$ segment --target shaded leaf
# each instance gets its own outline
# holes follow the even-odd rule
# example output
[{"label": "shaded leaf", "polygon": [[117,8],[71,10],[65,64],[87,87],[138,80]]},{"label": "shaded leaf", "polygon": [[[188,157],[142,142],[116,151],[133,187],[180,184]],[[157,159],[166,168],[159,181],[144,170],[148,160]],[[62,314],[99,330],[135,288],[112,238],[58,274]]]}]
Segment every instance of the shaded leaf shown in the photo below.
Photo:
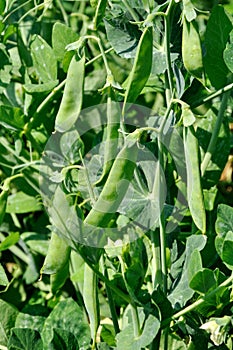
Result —
[{"label": "shaded leaf", "polygon": [[11,350],[33,350],[31,349],[43,350],[43,345],[39,332],[36,331],[31,329],[13,328],[11,334],[8,344],[8,349]]},{"label": "shaded leaf", "polygon": [[226,83],[228,69],[224,61],[223,57],[223,53],[226,47],[230,31],[232,30],[232,24],[225,11],[223,7],[219,5],[214,7],[212,11],[206,27],[205,42],[206,54],[204,58],[204,64],[206,72],[213,86],[218,89],[222,88]]}]

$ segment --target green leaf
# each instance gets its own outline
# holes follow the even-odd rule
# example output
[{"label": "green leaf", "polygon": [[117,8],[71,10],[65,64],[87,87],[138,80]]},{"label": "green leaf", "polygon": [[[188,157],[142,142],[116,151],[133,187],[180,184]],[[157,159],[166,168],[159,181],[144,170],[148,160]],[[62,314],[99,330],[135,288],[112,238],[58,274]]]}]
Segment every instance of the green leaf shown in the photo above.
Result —
[{"label": "green leaf", "polygon": [[232,73],[233,71],[233,29],[230,33],[230,43],[227,43],[227,45],[224,51],[223,55],[225,63],[228,68]]},{"label": "green leaf", "polygon": [[65,56],[66,52],[66,46],[71,43],[76,41],[79,39],[79,35],[72,30],[72,29],[68,27],[64,24],[59,22],[56,22],[53,27],[52,34],[52,46],[57,60],[61,62],[62,62]]},{"label": "green leaf", "polygon": [[18,232],[13,232],[9,234],[10,235],[6,237],[0,244],[0,251],[6,250],[10,248],[11,246],[16,244],[19,240],[20,236]]},{"label": "green leaf", "polygon": [[46,234],[42,234],[34,232],[25,232],[20,235],[20,236],[26,244],[32,251],[40,254],[44,256],[46,256],[48,249],[49,244],[48,235]]},{"label": "green leaf", "polygon": [[39,332],[36,331],[31,329],[13,328],[11,332],[11,335],[9,340],[8,345],[9,350],[33,350],[31,349],[43,350],[43,345]]},{"label": "green leaf", "polygon": [[32,308],[28,310],[28,314],[26,311],[20,312],[17,316],[16,320],[15,325],[16,328],[20,328],[24,329],[29,328],[37,331],[40,333],[42,332],[44,323],[46,319],[46,317],[44,316],[38,315],[34,312],[33,312]]},{"label": "green leaf", "polygon": [[179,282],[171,293],[168,298],[174,307],[178,303],[182,308],[189,299],[193,296],[194,292],[189,286],[189,282],[194,275],[202,268],[202,264],[200,252],[205,246],[207,240],[205,236],[201,235],[192,235],[187,239],[185,253],[185,261],[183,267],[181,276]]},{"label": "green leaf", "polygon": [[3,300],[0,300],[1,319],[0,320],[0,344],[4,346],[7,346],[8,341],[10,334],[11,329],[14,327],[16,318],[18,313],[18,311],[15,307],[8,303]]},{"label": "green leaf", "polygon": [[69,332],[73,334],[78,341],[80,346],[86,348],[88,344],[90,344],[91,339],[89,325],[86,319],[83,311],[78,305],[72,298],[66,298],[68,299],[59,302],[55,307],[46,320],[44,326],[42,333],[42,337],[44,344],[44,350],[49,350],[49,345],[54,337],[54,329],[62,329]]},{"label": "green leaf", "polygon": [[215,226],[216,231],[219,236],[224,237],[226,236],[229,231],[233,231],[233,208],[225,204],[221,204],[218,206],[217,213],[217,218]]},{"label": "green leaf", "polygon": [[193,277],[190,282],[189,286],[194,290],[201,294],[205,295],[207,293],[211,290],[216,288],[217,287],[217,283],[214,272],[211,270],[207,268],[203,268],[203,269],[197,272]]},{"label": "green leaf", "polygon": [[9,128],[16,131],[18,130],[22,130],[24,128],[25,122],[25,117],[21,109],[20,108],[2,105],[1,107],[0,105],[0,125],[2,125],[7,128]]},{"label": "green leaf", "polygon": [[34,67],[37,73],[39,80],[44,83],[52,81],[55,81],[57,78],[57,69],[56,58],[54,54],[53,50],[43,38],[38,35],[35,35],[31,44],[31,52],[33,60]]},{"label": "green leaf", "polygon": [[54,336],[51,343],[49,345],[49,350],[78,350],[79,348],[78,342],[75,336],[70,332],[66,330],[58,328],[56,328],[52,331],[54,332]]},{"label": "green leaf", "polygon": [[225,86],[227,77],[228,69],[224,61],[223,55],[229,36],[229,34],[232,29],[232,24],[225,11],[222,6],[219,5],[214,7],[210,17],[207,23],[206,31],[205,36],[205,42],[206,54],[204,58],[204,64],[205,70],[212,84],[217,90]]},{"label": "green leaf", "polygon": [[17,213],[17,214],[33,212],[41,210],[41,206],[38,199],[36,197],[30,196],[23,192],[20,191],[16,193],[9,196],[8,198],[6,212],[9,213]]},{"label": "green leaf", "polygon": [[160,324],[159,320],[154,316],[152,315],[148,315],[150,316],[146,319],[143,331],[141,335],[137,337],[134,336],[134,333],[133,324],[131,323],[116,336],[117,344],[117,350],[130,350],[134,349],[136,350],[140,350],[150,344],[153,340],[157,334],[159,330]]},{"label": "green leaf", "polygon": [[[153,48],[153,56],[151,72],[152,75],[157,75],[161,74],[165,72],[167,68],[166,58],[166,54],[165,52],[161,50],[157,50],[156,48]],[[174,62],[178,57],[179,56],[178,53],[171,53],[171,62]]]},{"label": "green leaf", "polygon": [[141,33],[137,28],[138,27],[129,23],[128,19],[124,18],[115,18],[105,19],[104,22],[108,40],[118,55],[125,58],[131,58],[135,57],[136,53],[136,49],[138,44]]},{"label": "green leaf", "polygon": [[0,263],[0,286],[7,286],[9,282],[6,274],[4,269],[2,265]]},{"label": "green leaf", "polygon": [[4,12],[6,5],[6,1],[5,0],[1,0],[0,5],[0,14],[2,15]]},{"label": "green leaf", "polygon": [[229,231],[226,236],[223,243],[222,248],[222,252],[221,257],[223,261],[227,266],[229,269],[233,270],[233,253],[232,255],[233,249],[233,231]]},{"label": "green leaf", "polygon": [[[220,129],[217,140],[215,148],[205,174],[204,178],[202,178],[202,185],[206,188],[210,188],[218,184],[219,179],[227,161],[230,150],[230,137],[228,121],[225,119],[223,122]],[[198,140],[199,148],[201,155],[201,161],[203,159],[208,147],[214,127],[217,121],[217,117],[213,110],[210,109],[205,115],[205,118],[197,118],[196,124],[197,126],[196,132],[195,134]]]},{"label": "green leaf", "polygon": [[57,80],[53,81],[50,81],[43,84],[25,84],[24,86],[24,90],[29,94],[40,94],[44,93],[49,92],[55,88],[58,85],[59,81]]}]

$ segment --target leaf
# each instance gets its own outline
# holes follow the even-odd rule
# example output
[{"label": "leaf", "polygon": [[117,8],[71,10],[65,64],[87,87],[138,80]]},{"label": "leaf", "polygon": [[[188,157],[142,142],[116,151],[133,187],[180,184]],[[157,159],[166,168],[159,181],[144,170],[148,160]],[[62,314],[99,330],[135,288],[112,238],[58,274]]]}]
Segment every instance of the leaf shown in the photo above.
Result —
[{"label": "leaf", "polygon": [[9,213],[17,213],[17,214],[33,212],[41,210],[41,206],[38,199],[36,197],[30,196],[25,193],[21,191],[18,192],[9,196],[8,198],[6,212]]},{"label": "leaf", "polygon": [[57,80],[53,81],[50,81],[43,84],[25,84],[24,86],[24,90],[29,94],[40,94],[44,93],[49,92],[55,88],[58,85],[59,81]]},{"label": "leaf", "polygon": [[7,128],[14,130],[14,131],[21,130],[24,128],[25,122],[25,117],[21,109],[20,108],[2,105],[1,107],[0,105],[0,125],[2,125]]},{"label": "leaf", "polygon": [[9,234],[10,235],[6,237],[0,244],[0,251],[6,250],[10,248],[11,246],[16,244],[19,240],[20,236],[18,232],[13,232]]},{"label": "leaf", "polygon": [[0,263],[0,286],[7,286],[9,282],[6,274],[4,269],[2,265]]},{"label": "leaf", "polygon": [[178,305],[181,307],[184,307],[187,301],[193,296],[194,292],[189,286],[189,282],[194,275],[202,268],[202,264],[200,252],[205,246],[207,240],[205,236],[201,235],[193,235],[188,238],[186,243],[185,256],[185,261],[183,267],[181,276],[179,281],[171,293],[168,297],[169,301],[171,302],[173,306]]},{"label": "leaf", "polygon": [[216,288],[217,287],[217,283],[214,272],[211,270],[207,268],[203,268],[203,269],[197,272],[193,277],[190,282],[189,286],[194,290],[199,293],[204,295],[210,291],[211,290]]},{"label": "leaf", "polygon": [[229,231],[233,231],[233,208],[225,204],[221,204],[218,206],[217,213],[217,219],[215,225],[216,233],[222,237],[225,237]]},{"label": "leaf", "polygon": [[148,315],[150,316],[146,319],[142,334],[140,336],[136,337],[135,338],[134,333],[133,324],[131,323],[116,336],[117,344],[117,350],[130,350],[134,349],[136,350],[140,350],[150,344],[153,340],[157,334],[159,330],[160,324],[159,320],[154,316],[152,315]]},{"label": "leaf", "polygon": [[105,18],[104,22],[108,40],[118,55],[124,58],[131,58],[135,57],[136,53],[136,49],[138,44],[141,32],[137,28],[137,26],[130,24],[126,18],[122,17],[106,19]]},{"label": "leaf", "polygon": [[71,43],[76,41],[79,39],[79,35],[76,33],[69,27],[62,23],[58,22],[56,22],[53,27],[52,34],[52,44],[53,50],[57,60],[61,62],[62,62],[65,56],[66,52],[66,46]]},{"label": "leaf", "polygon": [[229,269],[233,270],[233,253],[232,255],[233,249],[233,231],[229,231],[226,236],[223,242],[222,246],[221,257],[223,261]]},{"label": "leaf", "polygon": [[49,350],[78,350],[79,348],[78,342],[74,335],[70,332],[66,330],[58,328],[56,328],[52,331],[54,332],[54,336],[51,343],[49,345]]},{"label": "leaf", "polygon": [[73,131],[68,131],[61,136],[60,143],[60,147],[62,155],[67,163],[70,164],[74,164],[80,161],[80,153],[83,154],[84,149],[84,145],[81,139],[77,130],[71,130]]},{"label": "leaf", "polygon": [[0,300],[1,319],[0,320],[0,344],[4,346],[8,346],[7,345],[10,334],[11,329],[14,327],[16,318],[18,313],[18,310],[12,305],[8,303],[3,300]]},{"label": "leaf", "polygon": [[39,80],[44,83],[50,82],[51,81],[55,81],[57,78],[57,65],[55,64],[56,60],[53,50],[43,38],[38,35],[35,35],[32,41],[31,46],[31,52],[33,60],[34,67],[38,75]]},{"label": "leaf", "polygon": [[[153,48],[153,56],[151,72],[152,75],[157,75],[161,74],[165,72],[167,68],[166,58],[166,54],[164,51],[158,50],[155,48]],[[174,62],[178,57],[179,56],[178,53],[171,53],[171,62]]]},{"label": "leaf", "polygon": [[81,238],[82,227],[82,223],[78,216],[74,205],[70,205],[68,199],[62,189],[58,186],[55,191],[53,199],[51,205],[48,210],[52,224],[53,224],[58,232],[68,240],[70,245],[73,239],[76,242],[80,240]]},{"label": "leaf", "polygon": [[[224,120],[221,126],[216,143],[216,145],[204,177],[202,180],[203,187],[210,188],[214,186],[218,183],[219,179],[227,161],[230,150],[230,139],[229,126],[227,120]],[[198,140],[199,147],[201,154],[201,160],[203,161],[204,156],[207,151],[207,148],[209,144],[214,127],[217,121],[217,117],[213,110],[210,109],[206,114],[204,118],[197,118],[196,124],[197,126],[196,132],[195,134]]]},{"label": "leaf", "polygon": [[37,331],[40,333],[42,332],[43,326],[46,319],[46,317],[44,316],[38,315],[32,312],[32,310],[28,310],[28,314],[27,312],[23,310],[23,312],[20,312],[17,316],[15,326],[16,328],[20,328],[24,329],[29,328]]},{"label": "leaf", "polygon": [[11,334],[8,344],[8,348],[11,350],[33,350],[31,349],[43,350],[43,345],[39,332],[36,331],[31,329],[13,328]]},{"label": "leaf", "polygon": [[230,33],[230,43],[227,43],[227,45],[223,53],[224,60],[226,65],[231,72],[233,72],[233,29]]},{"label": "leaf", "polygon": [[212,84],[217,90],[225,86],[227,77],[228,69],[224,61],[223,54],[228,40],[229,34],[232,29],[232,24],[225,11],[222,6],[218,5],[213,8],[211,15],[207,23],[206,31],[205,36],[205,42],[206,54],[204,58],[204,64],[205,70]]},{"label": "leaf", "polygon": [[91,339],[89,326],[85,317],[82,309],[78,305],[72,298],[68,298],[65,300],[61,301],[57,304],[44,323],[44,327],[42,333],[42,337],[44,345],[44,350],[49,350],[49,345],[54,337],[54,329],[62,329],[69,332],[73,334],[78,341],[80,347],[86,348],[88,344],[90,344]]}]

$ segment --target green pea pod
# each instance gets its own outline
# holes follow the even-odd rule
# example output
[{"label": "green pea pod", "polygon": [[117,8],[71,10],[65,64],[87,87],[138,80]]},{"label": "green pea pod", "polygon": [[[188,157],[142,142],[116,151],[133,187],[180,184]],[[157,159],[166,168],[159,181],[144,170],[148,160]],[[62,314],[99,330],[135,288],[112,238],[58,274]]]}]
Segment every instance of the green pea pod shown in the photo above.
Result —
[{"label": "green pea pod", "polygon": [[50,275],[50,284],[52,293],[55,294],[64,284],[69,275],[69,262],[71,250],[70,246],[66,242],[66,241],[61,238],[54,232],[52,232],[48,250],[45,260],[40,272],[42,274],[46,274]]},{"label": "green pea pod", "polygon": [[50,280],[51,292],[55,295],[57,291],[61,289],[64,284],[69,276],[69,258],[66,263],[63,267],[63,268],[58,270],[55,274],[51,274],[50,276]]},{"label": "green pea pod", "polygon": [[9,190],[2,190],[1,194],[0,195],[0,225],[2,224],[5,214],[6,210],[8,194],[9,194]]},{"label": "green pea pod", "polygon": [[92,348],[95,348],[96,336],[97,331],[99,324],[100,317],[99,314],[98,291],[97,288],[97,277],[96,275],[90,267],[85,263],[84,272],[83,296],[83,298],[84,303],[88,316],[90,324],[91,336],[93,341],[93,345]]},{"label": "green pea pod", "polygon": [[124,101],[123,106],[123,114],[124,114],[127,102],[135,102],[138,96],[144,87],[150,75],[152,63],[153,40],[152,27],[146,27],[143,32],[139,41],[132,69],[130,73],[126,89]]},{"label": "green pea pod", "polygon": [[184,127],[183,132],[184,145],[186,166],[187,168],[187,196],[189,208],[194,222],[197,227],[202,233],[206,233],[206,215],[205,210],[202,190],[200,176],[200,170],[198,152],[198,141],[195,135],[193,125],[188,127]]},{"label": "green pea pod", "polygon": [[128,188],[129,184],[133,177],[135,167],[138,153],[138,147],[137,143],[140,137],[141,131],[137,130],[130,134],[126,137],[126,141],[124,146],[117,156],[113,164],[106,182],[100,195],[98,199],[84,221],[86,223],[98,227],[107,227],[110,221],[113,217],[117,210]]},{"label": "green pea pod", "polygon": [[185,17],[183,21],[182,44],[182,55],[184,66],[188,72],[197,78],[202,78],[203,67],[202,52],[200,37],[196,27],[194,21],[188,22],[186,18]]},{"label": "green pea pod", "polygon": [[107,6],[107,0],[98,0],[98,3],[96,7],[96,10],[93,22],[93,29],[96,30],[97,30],[105,14],[106,4]]},{"label": "green pea pod", "polygon": [[107,103],[107,125],[105,131],[104,155],[104,165],[102,174],[99,180],[95,184],[96,186],[100,186],[105,183],[107,177],[114,161],[117,155],[118,140],[119,136],[120,118],[120,111],[116,102],[113,101],[114,96],[113,91],[111,87],[109,87]]},{"label": "green pea pod", "polygon": [[78,53],[75,53],[71,60],[68,70],[66,84],[64,90],[63,96],[61,102],[55,122],[55,130],[61,132],[65,132],[69,130],[73,126],[77,119],[80,113],[82,107],[83,93],[84,86],[85,66],[85,55],[83,52],[82,58],[79,57]]}]

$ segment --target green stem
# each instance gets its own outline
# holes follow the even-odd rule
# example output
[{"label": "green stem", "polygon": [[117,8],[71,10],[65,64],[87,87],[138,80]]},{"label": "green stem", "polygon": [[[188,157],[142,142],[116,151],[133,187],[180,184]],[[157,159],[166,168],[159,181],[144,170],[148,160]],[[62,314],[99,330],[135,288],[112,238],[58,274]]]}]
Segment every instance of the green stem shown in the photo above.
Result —
[{"label": "green stem", "polygon": [[214,92],[208,96],[200,99],[196,101],[189,106],[192,108],[196,108],[207,102],[208,102],[219,96],[220,96],[226,92],[232,90],[233,88],[233,83],[231,83],[225,86],[225,87]]},{"label": "green stem", "polygon": [[129,4],[127,0],[122,0],[122,2],[130,14],[136,23],[137,22],[139,21],[138,15],[137,14],[134,10]]},{"label": "green stem", "polygon": [[233,282],[233,271],[231,275],[229,278],[228,278],[216,288],[210,292],[182,310],[176,313],[170,318],[167,319],[162,322],[162,327],[166,327],[169,325],[171,321],[178,319],[182,316],[183,316],[190,312],[194,310],[199,306],[210,299],[215,295],[223,288],[226,287]]},{"label": "green stem", "polygon": [[134,333],[134,337],[138,337],[140,334],[140,325],[138,313],[137,308],[136,306],[131,304],[131,310],[133,323]]},{"label": "green stem", "polygon": [[134,336],[137,337],[140,335],[140,324],[137,307],[135,304],[135,302],[131,291],[126,280],[125,275],[125,267],[124,262],[121,256],[118,256],[121,265],[122,275],[123,279],[125,283],[125,285],[129,293],[130,299],[131,299],[130,303],[131,309],[132,318],[134,331]]},{"label": "green stem", "polygon": [[[106,287],[106,291],[108,299],[108,303],[110,310],[112,319],[115,332],[115,334],[119,333],[120,331],[119,325],[118,323],[118,319],[116,311],[114,299],[113,297],[111,288],[106,284],[105,287]],[[109,280],[107,268],[108,267],[104,266],[104,276]]]},{"label": "green stem", "polygon": [[170,35],[171,29],[170,24],[171,16],[171,12],[173,4],[173,0],[171,0],[168,7],[166,11],[166,14],[164,18],[165,24],[165,49],[166,59],[167,71],[168,79],[169,89],[167,92],[167,105],[170,102],[172,94],[174,90],[173,75],[171,61],[170,42]]},{"label": "green stem", "polygon": [[[160,216],[159,223],[160,239],[161,259],[162,276],[163,280],[163,290],[166,295],[167,292],[167,276],[166,255],[166,238],[165,225],[164,212],[162,207],[160,207],[162,203],[159,203]],[[159,155],[158,153],[159,163],[158,169],[159,175],[159,191],[158,195],[160,200],[162,199],[162,194],[163,188],[161,187],[162,179],[162,172],[164,172],[165,166],[164,152],[163,145],[159,136],[158,143],[158,149]]]},{"label": "green stem", "polygon": [[225,93],[224,94],[222,98],[222,99],[215,126],[211,136],[210,143],[209,143],[207,151],[201,164],[201,175],[204,176],[206,170],[214,152],[216,148],[216,145],[218,137],[222,123],[224,115],[227,105],[227,101],[229,97],[230,93],[230,91],[229,91]]},{"label": "green stem", "polygon": [[162,275],[161,270],[162,272],[161,263],[161,258],[160,245],[159,234],[156,229],[156,231],[151,231],[152,252],[151,272],[152,276],[152,283],[153,291],[158,285],[162,285],[163,281],[162,279]]}]

